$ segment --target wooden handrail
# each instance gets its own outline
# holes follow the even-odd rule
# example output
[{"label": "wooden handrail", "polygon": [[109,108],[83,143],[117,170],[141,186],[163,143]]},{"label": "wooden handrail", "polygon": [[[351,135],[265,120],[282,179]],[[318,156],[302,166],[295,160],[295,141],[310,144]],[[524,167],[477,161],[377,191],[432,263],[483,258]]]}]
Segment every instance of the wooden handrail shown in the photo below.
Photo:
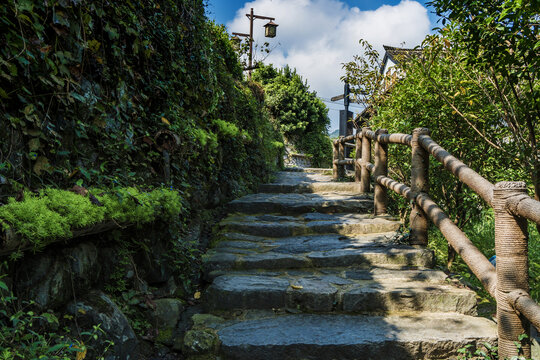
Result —
[{"label": "wooden handrail", "polygon": [[508,200],[506,204],[506,209],[514,215],[520,216],[525,218],[536,223],[536,224],[540,224],[540,202],[535,200],[525,194],[519,197],[514,197]]},{"label": "wooden handrail", "polygon": [[507,294],[507,299],[510,305],[516,310],[520,313],[524,315],[531,323],[534,326],[538,329],[540,329],[540,305],[535,302],[530,296],[527,292],[520,290],[516,290]]},{"label": "wooden handrail", "polygon": [[[444,149],[430,137],[427,129],[416,129],[413,135],[401,134],[388,134],[381,130],[373,131],[369,128],[363,128],[361,132],[347,137],[342,137],[334,142],[334,149],[348,141],[356,141],[356,159],[336,161],[340,164],[355,164],[355,180],[360,183],[361,192],[368,192],[370,188],[370,177],[375,183],[375,216],[386,211],[386,192],[381,189],[389,189],[409,200],[412,206],[417,206],[416,214],[423,214],[435,224],[452,247],[460,256],[486,289],[496,299],[499,333],[499,358],[504,359],[517,355],[515,345],[519,334],[528,332],[527,318],[535,327],[540,328],[540,306],[528,295],[528,266],[526,220],[540,224],[540,202],[528,197],[524,183],[516,182],[502,182],[494,185]],[[481,197],[495,212],[495,235],[497,262],[497,269],[493,265],[428,195],[427,168],[430,154],[449,171]],[[387,176],[387,144],[399,144],[412,147],[411,176],[412,188]],[[417,244],[425,244],[428,239],[412,235],[414,233],[419,234],[428,232],[425,223],[411,220],[411,239]],[[521,348],[525,356],[530,356],[530,343],[522,340]],[[371,141],[375,142],[375,164],[371,163]],[[338,165],[334,165],[334,173]]]},{"label": "wooden handrail", "polygon": [[494,185],[466,165],[461,161],[453,156],[434,141],[429,136],[424,135],[420,136],[420,144],[437,159],[444,167],[458,178],[462,182],[468,186],[490,205],[492,205],[493,190]]},{"label": "wooden handrail", "polygon": [[[472,242],[448,217],[427,194],[422,193],[414,196],[410,188],[404,184],[398,182],[388,177],[382,176],[374,177],[375,181],[405,198],[418,204],[441,231],[450,244],[462,257],[471,270],[480,280],[488,292],[495,297],[495,292],[497,279],[495,268],[483,254],[478,249]],[[369,169],[374,169],[374,164],[368,164]]]},{"label": "wooden handrail", "polygon": [[353,159],[345,159],[343,160],[334,160],[334,164],[339,165],[355,165],[355,160]]}]

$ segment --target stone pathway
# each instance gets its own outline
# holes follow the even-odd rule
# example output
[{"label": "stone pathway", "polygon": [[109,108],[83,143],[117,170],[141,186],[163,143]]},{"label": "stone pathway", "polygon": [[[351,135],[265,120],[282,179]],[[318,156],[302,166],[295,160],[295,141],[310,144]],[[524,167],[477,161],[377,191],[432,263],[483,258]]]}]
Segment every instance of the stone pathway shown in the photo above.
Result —
[{"label": "stone pathway", "polygon": [[[398,229],[400,224],[390,217],[371,217],[373,203],[371,194],[358,194],[357,184],[331,182],[331,176],[326,172],[314,169],[310,172],[280,172],[275,182],[261,186],[260,193],[246,196],[230,203],[230,215],[220,225],[220,230],[204,260],[204,275],[211,284],[203,295],[205,310],[209,315],[196,315],[194,328],[187,338],[193,359],[438,359],[456,358],[458,349],[470,344],[493,343],[496,338],[496,327],[492,321],[476,317],[476,297],[474,292],[448,282],[444,273],[433,269],[434,256],[430,250],[399,243]],[[203,346],[196,334],[215,339]]]}]

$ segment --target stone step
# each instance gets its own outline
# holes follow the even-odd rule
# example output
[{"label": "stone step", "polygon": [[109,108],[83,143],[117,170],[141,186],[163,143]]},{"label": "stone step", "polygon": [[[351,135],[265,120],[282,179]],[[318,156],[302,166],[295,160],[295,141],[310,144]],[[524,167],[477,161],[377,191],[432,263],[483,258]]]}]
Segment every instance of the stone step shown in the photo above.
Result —
[{"label": "stone step", "polygon": [[311,277],[322,278],[335,285],[346,285],[351,283],[351,281],[365,281],[388,282],[392,281],[401,282],[410,282],[419,281],[431,284],[440,284],[447,283],[448,276],[442,271],[421,267],[396,266],[388,265],[386,266],[370,266],[369,268],[360,266],[325,268],[291,269],[278,269],[274,270],[264,269],[240,270],[216,271],[210,273],[210,280],[222,275],[243,276],[289,277],[297,279]]},{"label": "stone step", "polygon": [[259,192],[263,193],[329,193],[340,194],[357,195],[361,194],[360,189],[360,184],[355,182],[316,182],[312,183],[302,183],[298,184],[280,183],[275,183],[263,184],[259,186]]},{"label": "stone step", "polygon": [[357,249],[349,249],[318,251],[307,253],[292,254],[269,251],[261,253],[237,250],[237,252],[223,251],[217,251],[220,249],[211,249],[203,258],[203,269],[206,279],[212,278],[211,273],[217,271],[267,269],[273,270],[288,269],[338,267],[357,266],[361,267],[380,266],[404,267],[408,268],[415,267],[428,268],[433,266],[434,258],[433,251],[426,249],[418,249],[400,245],[394,247],[361,247]]},{"label": "stone step", "polygon": [[392,270],[376,273],[363,270],[346,272],[344,278],[335,274],[315,275],[300,271],[289,271],[285,274],[269,274],[251,273],[223,275],[216,277],[204,296],[209,310],[260,309],[271,309],[286,308],[310,312],[329,312],[334,311],[352,313],[370,313],[453,312],[471,315],[476,314],[476,295],[473,291],[440,282],[427,282],[419,281],[420,277],[435,279],[444,278],[444,273],[432,270],[428,271],[408,270],[404,271]]},{"label": "stone step", "polygon": [[340,234],[347,235],[377,233],[384,233],[398,230],[400,226],[400,222],[384,217],[374,217],[364,214],[332,214],[308,213],[297,216],[261,215],[232,215],[223,220],[220,224],[224,231],[229,232],[238,232],[253,235],[269,237],[286,237],[311,234]]},{"label": "stone step", "polygon": [[305,168],[293,167],[289,167],[284,170],[286,171],[279,172],[277,173],[278,175],[284,173],[298,173],[317,174],[323,174],[327,176],[332,176],[333,170],[332,168]]},{"label": "stone step", "polygon": [[274,182],[267,184],[262,184],[259,189],[259,192],[268,193],[342,193],[354,195],[360,194],[360,187],[359,183],[353,182],[332,182],[331,169],[327,169],[330,171],[322,172],[280,172],[276,174],[276,178]]},{"label": "stone step", "polygon": [[329,213],[369,213],[373,208],[373,201],[372,196],[365,194],[352,196],[348,195],[330,193],[320,194],[302,194],[296,193],[284,194],[259,193],[247,195],[239,199],[234,200],[228,204],[229,211],[249,214],[264,213],[299,214],[312,212]]},{"label": "stone step", "polygon": [[458,350],[468,345],[472,345],[472,353],[476,347],[481,348],[483,343],[496,344],[496,325],[487,319],[458,314],[434,313],[421,313],[407,316],[372,316],[333,314],[300,314],[276,316],[269,315],[242,321],[236,320],[225,320],[211,324],[218,336],[221,344],[219,352],[223,359],[249,360],[253,359],[264,360],[286,359],[291,360],[309,359],[334,360],[382,359],[389,360],[416,359],[446,359],[459,356]]}]

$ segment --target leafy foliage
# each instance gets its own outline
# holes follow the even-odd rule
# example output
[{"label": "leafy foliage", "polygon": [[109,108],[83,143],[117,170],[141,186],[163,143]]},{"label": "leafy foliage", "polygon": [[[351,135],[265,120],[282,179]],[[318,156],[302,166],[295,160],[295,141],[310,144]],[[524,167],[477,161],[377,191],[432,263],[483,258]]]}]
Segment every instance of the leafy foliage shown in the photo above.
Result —
[{"label": "leafy foliage", "polygon": [[[536,198],[540,200],[540,157],[537,144],[540,140],[540,78],[538,74],[540,63],[540,50],[539,21],[540,3],[535,0],[507,0],[487,1],[483,0],[463,1],[435,0],[430,3],[435,7],[437,13],[451,23],[449,36],[452,46],[460,50],[461,56],[457,61],[466,64],[482,73],[482,78],[490,80],[488,84],[478,84],[477,88],[485,91],[488,95],[486,104],[497,107],[500,124],[492,145],[518,158],[523,167],[527,168],[534,186]],[[506,137],[511,139],[512,146],[502,146],[501,141]],[[449,30],[443,29],[443,33]]]},{"label": "leafy foliage", "polygon": [[[520,160],[524,158],[510,141],[508,129],[501,126],[500,108],[493,100],[496,96],[496,90],[490,85],[494,82],[480,69],[463,61],[463,49],[452,45],[450,30],[444,30],[438,35],[428,36],[424,42],[421,56],[411,57],[401,62],[398,72],[386,76],[386,84],[391,84],[388,91],[380,91],[372,96],[371,103],[377,115],[371,119],[371,125],[377,128],[387,128],[391,132],[410,133],[415,127],[426,127],[432,130],[432,136],[441,146],[492,182],[526,178],[527,169]],[[430,168],[431,194],[443,207],[459,226],[463,226],[472,218],[478,219],[482,212],[481,199],[451,174],[443,169],[441,164],[431,158]],[[403,182],[408,182],[409,176],[410,151],[402,147],[392,147],[390,159],[394,177]]]},{"label": "leafy foliage", "polygon": [[[4,360],[19,359],[39,359],[43,358],[59,360],[84,359],[89,349],[85,342],[90,339],[98,339],[104,331],[98,326],[94,326],[93,330],[80,332],[79,336],[74,336],[68,332],[63,334],[59,329],[65,319],[60,319],[53,312],[38,312],[34,311],[32,302],[19,303],[19,299],[15,297],[4,280],[5,275],[1,275],[0,281],[0,359]],[[106,340],[105,353],[112,343]],[[104,359],[104,353],[96,354],[98,359]],[[0,267],[5,268],[5,262]]]},{"label": "leafy foliage", "polygon": [[287,140],[291,142],[301,151],[312,156],[313,166],[328,166],[331,161],[331,143],[328,138],[328,127],[329,123],[328,110],[322,101],[316,97],[316,93],[309,90],[309,86],[303,80],[301,76],[287,66],[279,70],[270,65],[259,67],[253,75],[253,79],[263,85],[266,96],[266,107],[276,124]]},{"label": "leafy foliage", "polygon": [[[280,150],[273,145],[278,136],[261,110],[262,105],[250,88],[242,82],[242,70],[224,28],[205,19],[203,0],[162,0],[121,2],[114,5],[61,0],[49,1],[15,0],[0,8],[0,71],[1,123],[7,125],[0,128],[0,184],[10,183],[3,189],[9,193],[23,187],[68,187],[81,178],[87,186],[96,185],[107,188],[136,183],[158,185],[167,181],[163,175],[166,167],[162,152],[164,148],[156,136],[161,129],[175,133],[179,140],[170,153],[171,183],[188,197],[207,192],[227,182],[237,184],[228,191],[241,192],[263,180]],[[222,153],[235,154],[224,161]]]},{"label": "leafy foliage", "polygon": [[[196,244],[184,241],[186,224],[205,208],[212,207],[255,187],[274,169],[282,149],[281,136],[274,128],[263,108],[260,87],[244,81],[241,65],[224,28],[211,22],[205,17],[203,0],[139,0],[109,3],[104,2],[13,0],[0,7],[0,169],[0,219],[3,229],[10,227],[38,249],[55,238],[67,238],[76,229],[104,221],[147,223],[157,218],[176,220],[165,223],[171,252],[187,275],[198,274]],[[87,198],[57,189],[71,188],[75,184],[86,187],[103,206],[94,205]],[[129,249],[144,249],[147,244],[130,239]],[[42,338],[29,337],[29,341],[43,345]],[[22,202],[9,198],[16,194],[25,196]],[[131,290],[127,283],[121,294]],[[50,359],[57,353],[48,353]]]}]

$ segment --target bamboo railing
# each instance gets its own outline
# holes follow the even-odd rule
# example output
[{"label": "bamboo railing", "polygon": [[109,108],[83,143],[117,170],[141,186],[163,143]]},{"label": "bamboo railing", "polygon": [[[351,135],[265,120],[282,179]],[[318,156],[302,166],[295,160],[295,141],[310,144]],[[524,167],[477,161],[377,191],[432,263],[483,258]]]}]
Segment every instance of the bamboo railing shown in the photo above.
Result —
[{"label": "bamboo railing", "polygon": [[[527,220],[540,224],[540,202],[528,197],[525,182],[500,182],[494,185],[446,151],[431,138],[427,128],[416,128],[412,134],[390,134],[384,129],[373,131],[369,128],[363,128],[361,132],[334,140],[333,176],[335,180],[345,176],[345,165],[354,165],[356,182],[360,182],[360,191],[369,193],[372,178],[374,182],[374,215],[385,214],[388,200],[387,193],[388,188],[411,202],[410,230],[409,242],[413,245],[427,246],[429,219],[435,224],[449,243],[497,302],[497,318],[499,358],[506,359],[519,354],[516,342],[521,343],[521,355],[531,358],[530,337],[520,340],[522,334],[530,335],[530,323],[540,330],[540,306],[529,296]],[[445,168],[480,196],[495,211],[495,248],[497,263],[496,268],[429,196],[429,155],[441,162]],[[411,172],[410,187],[388,177],[388,143],[411,146]],[[345,159],[345,146],[356,147],[356,159]],[[374,163],[370,162],[373,148]]]}]

